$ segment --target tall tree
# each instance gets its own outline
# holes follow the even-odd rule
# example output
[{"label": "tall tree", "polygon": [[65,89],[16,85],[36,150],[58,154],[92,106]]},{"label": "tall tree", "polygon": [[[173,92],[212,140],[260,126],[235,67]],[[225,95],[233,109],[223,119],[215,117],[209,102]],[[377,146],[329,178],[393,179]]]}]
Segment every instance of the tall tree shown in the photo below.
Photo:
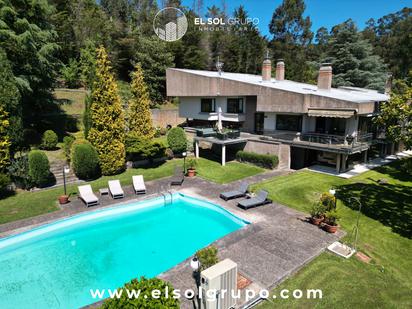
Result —
[{"label": "tall tree", "polygon": [[25,126],[38,123],[38,119],[33,118],[33,115],[40,115],[52,101],[52,96],[51,91],[54,84],[60,62],[56,57],[59,47],[56,43],[56,34],[49,21],[50,16],[53,12],[53,7],[43,0],[33,1],[24,0],[20,1],[15,1],[3,0],[0,12],[0,46],[4,51],[8,60],[19,91],[21,96],[21,106],[17,109],[23,112]]},{"label": "tall tree", "polygon": [[367,26],[363,32],[363,36],[373,44],[375,53],[381,56],[389,66],[391,72],[395,78],[402,78],[407,77],[409,72],[412,68],[412,58],[411,54],[412,46],[412,40],[410,34],[412,31],[412,8],[405,7],[398,12],[386,15],[376,21],[372,18],[367,22]]},{"label": "tall tree", "polygon": [[363,39],[354,22],[350,19],[343,23],[335,26],[332,28],[326,60],[333,63],[334,78],[333,81],[334,86],[353,86],[374,89],[383,91],[387,76],[385,65],[380,57],[373,54],[373,47],[367,40]]},{"label": "tall tree", "polygon": [[124,116],[115,80],[111,70],[111,65],[104,47],[100,47],[97,51],[96,78],[93,88],[90,110],[92,123],[88,135],[88,139],[96,149],[99,155],[100,166],[103,175],[110,175],[115,174],[124,169],[125,161],[125,148],[124,144],[125,136],[125,123]]},{"label": "tall tree", "polygon": [[389,101],[382,104],[380,108],[380,113],[376,120],[377,124],[385,128],[387,136],[393,141],[398,142],[403,142],[407,149],[412,149],[412,71],[410,71],[408,82],[402,81],[398,81],[404,85],[401,87],[402,91],[398,93],[392,92]]},{"label": "tall tree", "polygon": [[131,87],[132,97],[129,102],[128,109],[128,125],[129,131],[133,136],[138,137],[149,139],[154,136],[154,131],[152,122],[152,118],[150,108],[150,102],[149,93],[146,84],[144,80],[144,76],[143,71],[140,64],[135,65],[135,71],[131,74],[132,76]]},{"label": "tall tree", "polygon": [[234,12],[233,17],[241,22],[239,24],[235,24],[232,28],[228,40],[227,48],[223,51],[223,60],[225,64],[224,68],[228,71],[255,74],[259,74],[265,50],[266,44],[265,40],[261,36],[256,26],[251,23],[247,23],[249,17],[243,6],[239,6]]},{"label": "tall tree", "polygon": [[286,74],[286,78],[298,81],[307,81],[309,68],[305,51],[307,47],[311,42],[313,34],[310,29],[311,25],[311,21],[309,17],[302,17],[305,10],[305,4],[303,0],[284,0],[280,6],[276,8],[269,26],[270,33],[274,36],[271,43],[273,58],[280,58],[284,59],[287,66]]},{"label": "tall tree", "polygon": [[173,54],[168,49],[167,43],[160,40],[157,36],[153,35],[149,37],[141,35],[139,31],[134,32],[135,40],[135,45],[133,59],[134,63],[140,63],[144,72],[145,80],[149,90],[152,107],[158,104],[162,104],[166,95],[166,69],[173,66]]},{"label": "tall tree", "polygon": [[17,150],[23,143],[23,132],[22,109],[20,98],[20,94],[16,85],[16,82],[13,75],[9,61],[7,60],[5,52],[0,47],[0,107],[4,109],[4,112],[8,114],[9,124],[6,130],[9,138],[12,143],[11,148],[12,153]]}]

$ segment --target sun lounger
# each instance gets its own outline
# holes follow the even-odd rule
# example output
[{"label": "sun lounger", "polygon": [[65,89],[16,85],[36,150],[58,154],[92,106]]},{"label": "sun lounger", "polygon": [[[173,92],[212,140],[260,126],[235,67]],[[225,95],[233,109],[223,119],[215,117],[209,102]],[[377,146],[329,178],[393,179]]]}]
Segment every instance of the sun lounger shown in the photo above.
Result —
[{"label": "sun lounger", "polygon": [[176,167],[174,173],[174,174],[171,180],[171,185],[182,185],[182,184],[184,180],[184,176],[183,171],[180,167]]},{"label": "sun lounger", "polygon": [[133,187],[136,194],[145,194],[146,192],[146,187],[144,181],[143,175],[135,175],[132,177],[133,183]]},{"label": "sun lounger", "polygon": [[230,191],[221,193],[220,196],[223,199],[227,201],[228,200],[246,196],[249,184],[245,182],[242,182],[237,190]]},{"label": "sun lounger", "polygon": [[258,206],[266,204],[271,203],[271,200],[267,198],[268,194],[268,192],[264,190],[262,190],[256,195],[258,196],[248,199],[241,200],[238,204],[238,206],[246,210],[247,209]]},{"label": "sun lounger", "polygon": [[124,192],[120,184],[120,181],[118,180],[109,180],[108,183],[109,191],[112,197],[115,199],[124,197]]},{"label": "sun lounger", "polygon": [[81,185],[83,186],[78,186],[79,196],[80,199],[85,203],[87,207],[92,206],[98,205],[99,204],[99,200],[95,194],[94,194],[90,185]]}]

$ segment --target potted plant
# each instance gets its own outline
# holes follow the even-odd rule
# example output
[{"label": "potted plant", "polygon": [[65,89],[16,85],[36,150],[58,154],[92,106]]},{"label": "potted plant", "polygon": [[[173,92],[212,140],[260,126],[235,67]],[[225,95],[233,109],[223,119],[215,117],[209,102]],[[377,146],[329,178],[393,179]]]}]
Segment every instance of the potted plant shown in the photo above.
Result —
[{"label": "potted plant", "polygon": [[188,166],[187,173],[188,177],[194,177],[196,174],[197,159],[195,158],[189,158],[187,162]]},{"label": "potted plant", "polygon": [[326,214],[324,222],[324,228],[327,232],[332,233],[336,233],[337,230],[339,226],[338,223],[339,217],[336,211],[331,211],[327,213]]},{"label": "potted plant", "polygon": [[326,210],[323,204],[321,203],[316,203],[318,204],[314,204],[311,210],[310,215],[311,215],[310,222],[313,224],[318,226],[319,225],[323,222],[325,215]]},{"label": "potted plant", "polygon": [[69,195],[62,195],[58,197],[59,204],[67,204],[69,201]]}]

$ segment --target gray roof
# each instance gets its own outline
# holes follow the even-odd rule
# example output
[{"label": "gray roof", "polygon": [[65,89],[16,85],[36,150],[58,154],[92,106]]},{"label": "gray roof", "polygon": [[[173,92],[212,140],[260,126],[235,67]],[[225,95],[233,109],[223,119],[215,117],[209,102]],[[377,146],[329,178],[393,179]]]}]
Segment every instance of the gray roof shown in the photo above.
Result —
[{"label": "gray roof", "polygon": [[220,75],[215,71],[192,70],[186,69],[173,69],[179,71],[207,77],[217,78],[219,77],[224,79],[246,83],[266,87],[303,94],[308,94],[332,98],[342,100],[358,103],[364,103],[374,101],[386,101],[390,98],[388,95],[380,93],[374,90],[354,87],[347,87],[333,88],[329,90],[324,90],[320,89],[315,85],[287,80],[279,81],[273,78],[269,81],[262,81],[262,77],[260,75],[256,75],[239,73],[232,73],[224,72]]}]

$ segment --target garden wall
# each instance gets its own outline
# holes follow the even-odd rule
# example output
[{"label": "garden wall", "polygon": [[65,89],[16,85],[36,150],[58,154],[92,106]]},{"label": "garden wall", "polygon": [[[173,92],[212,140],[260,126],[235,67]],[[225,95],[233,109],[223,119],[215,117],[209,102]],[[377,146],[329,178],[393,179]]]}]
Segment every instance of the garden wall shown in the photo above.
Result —
[{"label": "garden wall", "polygon": [[185,122],[185,118],[183,118],[179,117],[179,113],[178,109],[151,109],[153,125],[156,127],[165,127],[170,124],[173,128],[174,127]]}]

